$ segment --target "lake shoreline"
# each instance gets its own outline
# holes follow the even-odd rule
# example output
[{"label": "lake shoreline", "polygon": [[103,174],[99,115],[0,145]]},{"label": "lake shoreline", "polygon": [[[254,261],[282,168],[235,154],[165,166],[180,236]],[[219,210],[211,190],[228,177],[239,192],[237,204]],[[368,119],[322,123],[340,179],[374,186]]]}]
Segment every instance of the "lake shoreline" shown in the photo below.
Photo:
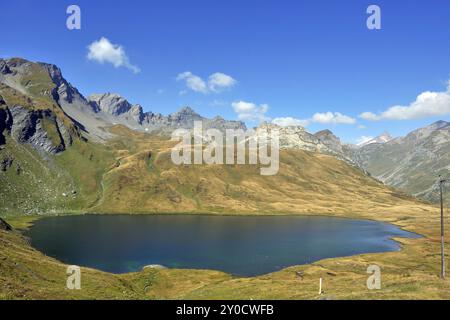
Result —
[{"label": "lake shoreline", "polygon": [[[251,275],[236,275],[236,273],[226,271],[222,269],[214,268],[193,268],[197,270],[214,270],[226,273],[235,277],[247,277],[260,276],[295,266],[303,266],[312,264],[324,259],[337,259],[345,257],[357,256],[362,254],[381,253],[385,253],[402,250],[402,242],[398,239],[414,239],[423,237],[422,235],[406,230],[395,224],[388,222],[371,219],[347,217],[333,216],[325,214],[260,214],[256,215],[248,214],[220,214],[186,214],[182,213],[160,214],[117,214],[79,213],[81,214],[58,215],[31,217],[32,221],[29,222],[27,228],[22,230],[22,234],[29,236],[25,233],[31,229],[38,220],[71,218],[79,216],[92,217],[106,217],[110,218],[115,217],[156,217],[160,218],[169,217],[195,217],[228,218],[278,218],[282,219],[303,218],[312,218],[303,221],[305,222],[314,223],[314,218],[327,219],[333,219],[328,221],[341,224],[345,221],[364,224],[371,223],[375,223],[380,226],[393,227],[400,232],[407,233],[409,235],[390,235],[384,239],[394,242],[398,246],[394,249],[385,250],[373,249],[363,252],[347,254],[340,254],[330,257],[323,257],[309,262],[301,263],[296,263],[284,266],[282,269],[270,271],[266,273]],[[114,274],[125,274],[129,272],[108,271],[94,266],[87,266],[87,267]],[[182,267],[183,270],[192,269],[191,267]],[[131,272],[140,272],[138,269]],[[220,223],[226,223],[226,219],[224,221]],[[277,222],[282,222],[282,220],[277,220]]]}]

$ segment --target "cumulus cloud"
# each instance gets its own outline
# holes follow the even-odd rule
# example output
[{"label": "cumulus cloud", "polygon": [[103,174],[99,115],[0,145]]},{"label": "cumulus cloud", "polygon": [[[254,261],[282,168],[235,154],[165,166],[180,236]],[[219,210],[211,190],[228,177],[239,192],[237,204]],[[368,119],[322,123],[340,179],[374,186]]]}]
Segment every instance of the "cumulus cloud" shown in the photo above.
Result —
[{"label": "cumulus cloud", "polygon": [[237,82],[235,79],[230,76],[223,73],[213,73],[209,78],[208,83],[208,87],[209,87],[211,91],[213,91],[217,92],[227,88],[233,87]]},{"label": "cumulus cloud", "polygon": [[207,93],[208,93],[209,89],[205,81],[201,78],[195,75],[188,71],[179,74],[176,79],[178,81],[184,80],[186,82],[186,86],[190,89],[196,92]]},{"label": "cumulus cloud", "polygon": [[106,63],[110,63],[116,68],[123,67],[127,68],[136,74],[140,72],[140,68],[130,63],[129,59],[124,49],[121,45],[111,43],[107,38],[103,37],[100,40],[92,42],[88,47],[88,53],[87,57],[89,60],[98,62],[102,64]]},{"label": "cumulus cloud", "polygon": [[371,121],[386,120],[406,120],[421,119],[436,116],[441,116],[450,114],[450,79],[447,84],[447,90],[443,92],[436,92],[426,91],[417,96],[414,102],[406,106],[398,105],[390,107],[385,111],[378,114],[371,112],[365,112],[360,114],[360,118]]},{"label": "cumulus cloud", "polygon": [[309,121],[308,120],[304,120],[298,119],[291,117],[280,117],[272,120],[272,123],[283,127],[296,126],[300,126],[305,127],[309,125]]},{"label": "cumulus cloud", "polygon": [[232,106],[235,112],[237,113],[239,120],[248,121],[246,120],[253,121],[257,121],[261,122],[269,120],[265,115],[270,107],[266,104],[262,104],[258,105],[254,103],[242,101],[237,101],[232,103]]},{"label": "cumulus cloud", "polygon": [[356,119],[338,112],[327,112],[325,113],[317,113],[313,115],[312,120],[312,121],[316,123],[327,124],[354,124],[356,123]]},{"label": "cumulus cloud", "polygon": [[176,80],[179,81],[185,81],[186,87],[190,89],[195,92],[199,92],[205,94],[213,92],[217,93],[230,88],[236,85],[237,81],[230,76],[223,73],[218,72],[210,75],[207,81],[189,71],[187,71],[177,75]]},{"label": "cumulus cloud", "polygon": [[356,119],[338,112],[327,112],[325,113],[318,113],[314,114],[311,118],[305,119],[301,119],[290,117],[279,117],[272,120],[272,123],[277,125],[286,127],[289,126],[299,126],[306,127],[312,123],[327,124],[337,125],[335,124],[355,124],[357,123]]},{"label": "cumulus cloud", "polygon": [[360,114],[359,117],[365,120],[372,121],[373,121],[381,120],[381,118],[375,114],[371,112],[364,112]]}]

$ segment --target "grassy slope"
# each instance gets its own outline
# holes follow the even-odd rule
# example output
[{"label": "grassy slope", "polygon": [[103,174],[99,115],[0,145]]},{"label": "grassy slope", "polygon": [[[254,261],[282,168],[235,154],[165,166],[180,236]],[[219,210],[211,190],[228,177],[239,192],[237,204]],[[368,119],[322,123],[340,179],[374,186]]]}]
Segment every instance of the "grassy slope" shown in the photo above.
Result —
[{"label": "grassy slope", "polygon": [[[2,186],[0,194],[0,205],[4,215],[11,215],[23,213],[31,213],[35,214],[43,212],[51,212],[57,209],[62,210],[66,209],[65,200],[61,193],[70,191],[73,187],[70,176],[65,171],[60,169],[51,159],[45,160],[31,147],[16,142],[8,137],[7,140],[6,148],[0,152],[0,159],[4,156],[9,155],[14,158],[12,167],[5,172],[0,172],[0,182]],[[20,173],[17,172],[17,165],[21,168]]]},{"label": "grassy slope", "polygon": [[[18,143],[9,137],[5,149],[0,151],[0,159],[7,155],[14,157],[12,166],[5,172],[0,172],[0,182],[2,186],[0,193],[0,216],[11,216],[23,214],[45,214],[81,212],[101,197],[100,188],[102,175],[106,168],[114,163],[114,158],[111,152],[101,145],[96,146],[92,144],[77,140],[62,154],[55,156],[48,155],[43,157],[28,145]],[[17,164],[21,169],[20,174],[17,173]]]},{"label": "grassy slope", "polygon": [[281,161],[279,174],[268,177],[259,175],[259,166],[240,165],[193,166],[174,166],[170,158],[170,151],[175,142],[130,131],[122,127],[116,127],[112,130],[120,137],[111,142],[111,149],[115,150],[116,164],[105,173],[103,199],[90,211],[110,213],[194,212],[238,214],[247,213],[255,214],[272,213],[330,213],[338,215],[358,214],[370,212],[376,215],[395,207],[412,207],[423,204],[387,187],[375,180],[366,176],[360,171],[330,156],[297,150],[286,150],[281,152]]}]

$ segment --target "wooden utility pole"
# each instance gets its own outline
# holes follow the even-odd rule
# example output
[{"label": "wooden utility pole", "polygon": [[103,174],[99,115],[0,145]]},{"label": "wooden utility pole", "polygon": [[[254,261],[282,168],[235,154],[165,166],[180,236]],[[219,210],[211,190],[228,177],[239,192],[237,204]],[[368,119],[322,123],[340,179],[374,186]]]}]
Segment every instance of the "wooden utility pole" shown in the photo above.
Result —
[{"label": "wooden utility pole", "polygon": [[440,176],[439,177],[440,198],[441,212],[441,278],[445,280],[445,261],[444,242],[444,211],[443,190],[443,185],[446,181]]}]

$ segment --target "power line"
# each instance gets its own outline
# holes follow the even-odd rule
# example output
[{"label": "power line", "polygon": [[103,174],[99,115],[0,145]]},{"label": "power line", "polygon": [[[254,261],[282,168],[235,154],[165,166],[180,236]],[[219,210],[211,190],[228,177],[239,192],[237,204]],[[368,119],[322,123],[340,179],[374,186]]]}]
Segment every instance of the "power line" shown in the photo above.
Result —
[{"label": "power line", "polygon": [[446,181],[447,183],[447,179],[443,179],[441,175],[439,175],[439,181],[440,199],[441,219],[441,278],[445,280],[445,261],[444,242],[445,244],[444,237],[444,231],[445,233],[444,224],[444,207],[443,190],[443,186]]}]

